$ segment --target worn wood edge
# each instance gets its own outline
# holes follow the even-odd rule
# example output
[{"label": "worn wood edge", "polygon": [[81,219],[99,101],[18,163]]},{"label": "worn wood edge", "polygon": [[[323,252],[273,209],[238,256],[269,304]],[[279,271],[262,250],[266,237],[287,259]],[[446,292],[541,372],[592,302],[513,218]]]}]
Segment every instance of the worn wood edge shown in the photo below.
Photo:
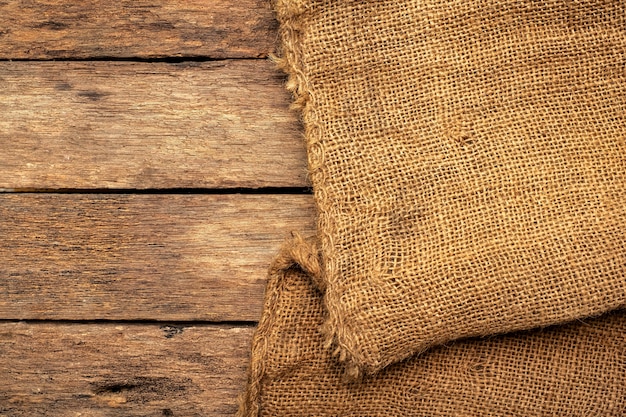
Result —
[{"label": "worn wood edge", "polygon": [[259,195],[45,194],[0,194],[0,260],[0,319],[111,320],[252,321],[260,316],[267,268],[284,240],[294,231],[312,235],[315,229],[315,210],[312,195]]},{"label": "worn wood edge", "polygon": [[244,386],[253,327],[244,327],[194,324],[189,326],[149,324],[99,323],[83,324],[5,322],[0,324],[0,375],[3,381],[0,390],[0,414],[7,417],[88,415],[93,416],[227,416],[234,415],[237,407],[236,400]]},{"label": "worn wood edge", "polygon": [[17,1],[0,2],[0,59],[56,59],[189,57],[238,58],[267,57],[276,47],[277,22],[274,18],[269,1],[257,0],[215,0],[208,2],[200,0],[138,0],[130,2],[104,2],[93,0],[70,2],[59,0],[49,0],[34,2]]},{"label": "worn wood edge", "polygon": [[216,62],[175,64],[126,62],[0,62],[0,142],[5,144],[0,165],[0,190],[228,188],[308,187],[304,141],[297,115],[288,108],[291,99],[283,87],[284,77],[270,61],[227,60]]}]

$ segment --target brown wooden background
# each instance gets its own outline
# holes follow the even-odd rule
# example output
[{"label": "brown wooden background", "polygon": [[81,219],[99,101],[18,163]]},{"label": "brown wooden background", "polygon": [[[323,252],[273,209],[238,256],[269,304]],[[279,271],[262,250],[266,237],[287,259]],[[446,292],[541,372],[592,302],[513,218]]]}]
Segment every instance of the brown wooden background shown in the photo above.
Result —
[{"label": "brown wooden background", "polygon": [[288,109],[290,98],[283,88],[284,78],[266,58],[277,42],[276,23],[267,0],[128,0],[122,1],[0,0],[0,301],[0,416],[230,416],[236,411],[236,399],[244,384],[252,333],[261,311],[265,272],[284,237],[293,229],[312,233],[315,214],[306,176],[305,152],[296,114]]}]

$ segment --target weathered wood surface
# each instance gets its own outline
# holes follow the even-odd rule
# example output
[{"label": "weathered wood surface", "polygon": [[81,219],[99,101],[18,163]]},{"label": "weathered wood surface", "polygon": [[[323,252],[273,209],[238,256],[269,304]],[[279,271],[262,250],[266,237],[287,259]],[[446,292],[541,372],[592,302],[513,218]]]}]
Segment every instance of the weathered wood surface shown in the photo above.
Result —
[{"label": "weathered wood surface", "polygon": [[[282,241],[294,229],[310,235],[314,230],[315,212],[311,195],[131,194],[131,190],[162,189],[207,189],[279,187],[307,187],[306,158],[297,114],[288,110],[290,97],[283,87],[284,77],[268,60],[228,58],[264,58],[275,49],[277,25],[267,0],[138,0],[110,1],[18,0],[0,2],[0,145],[0,405],[1,416],[233,416],[245,379],[253,328],[245,323],[236,326],[214,322],[254,322],[260,315],[266,270]],[[83,190],[87,193],[105,189],[127,190],[120,194],[14,193],[9,191]]]},{"label": "weathered wood surface", "polygon": [[293,230],[313,235],[315,218],[312,195],[214,195],[60,194],[4,193],[0,198],[0,319],[131,320],[169,320],[254,321],[260,317],[266,270],[284,240]]},{"label": "weathered wood surface", "polygon": [[253,328],[209,325],[195,325],[190,327],[131,324],[118,324],[0,323],[0,415],[5,417],[68,416],[105,416],[109,417],[154,416],[233,416],[236,410],[236,400],[244,385]]},{"label": "weathered wood surface", "polygon": [[0,1],[0,59],[42,59],[136,57],[148,58],[159,57],[195,57],[200,56],[216,58],[243,57],[264,57],[273,51],[276,43],[276,24],[268,0],[135,0],[113,1],[85,0],[77,1],[55,0],[34,1],[26,0]]},{"label": "weathered wood surface", "polygon": [[306,158],[303,140],[296,114],[288,109],[290,98],[282,86],[284,78],[268,60],[228,60],[215,62],[178,64],[122,62],[1,62],[0,71],[0,189],[168,188],[281,187],[306,186]]}]

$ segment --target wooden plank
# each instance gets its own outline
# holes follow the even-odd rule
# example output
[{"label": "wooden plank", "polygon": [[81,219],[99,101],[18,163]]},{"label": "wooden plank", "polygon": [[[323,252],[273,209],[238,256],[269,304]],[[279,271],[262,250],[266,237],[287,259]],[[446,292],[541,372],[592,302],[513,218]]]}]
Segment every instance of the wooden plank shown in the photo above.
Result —
[{"label": "wooden plank", "polygon": [[0,323],[0,415],[7,417],[38,416],[105,416],[109,417],[154,416],[233,416],[236,410],[236,399],[244,386],[253,327],[195,325],[191,327],[126,324]]},{"label": "wooden plank", "polygon": [[0,189],[168,188],[191,187],[306,187],[306,158],[303,140],[296,114],[288,109],[290,98],[282,86],[284,78],[270,61],[236,60],[201,63],[174,64],[119,62],[0,62]]},{"label": "wooden plank", "polygon": [[133,320],[167,320],[254,321],[260,316],[266,271],[284,239],[294,230],[313,235],[315,218],[312,195],[142,195],[23,194],[0,193],[0,260],[0,319]]},{"label": "wooden plank", "polygon": [[134,0],[114,1],[84,0],[80,1],[52,0],[34,1],[28,0],[0,1],[0,59],[47,59],[133,57],[149,58],[158,57],[190,57],[203,56],[217,58],[250,57],[266,57],[275,47],[277,25],[268,1],[260,0]]}]

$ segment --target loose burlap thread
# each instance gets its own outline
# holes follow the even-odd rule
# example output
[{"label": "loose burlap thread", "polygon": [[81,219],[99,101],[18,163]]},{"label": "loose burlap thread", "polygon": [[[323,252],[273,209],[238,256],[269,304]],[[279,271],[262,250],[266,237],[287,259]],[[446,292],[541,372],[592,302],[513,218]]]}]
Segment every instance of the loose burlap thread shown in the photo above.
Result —
[{"label": "loose burlap thread", "polygon": [[251,370],[246,393],[241,402],[239,417],[341,416],[346,417],[431,416],[435,417],[452,416],[531,417],[548,416],[585,417],[589,416],[620,417],[626,415],[626,312],[620,311],[590,320],[579,321],[566,325],[494,337],[458,341],[434,348],[423,354],[390,366],[375,375],[365,376],[359,381],[346,381],[343,367],[324,346],[325,336],[320,330],[326,315],[322,293],[317,286],[314,271],[307,271],[318,254],[315,242],[296,237],[285,246],[269,273],[264,313],[254,338]]},{"label": "loose burlap thread", "polygon": [[324,288],[326,346],[337,353],[351,376],[376,372],[393,363],[455,339],[517,331],[596,315],[626,305],[626,247],[623,230],[626,218],[626,4],[620,0],[574,2],[567,0],[405,0],[401,1],[307,0],[275,0],[274,5],[281,25],[282,47],[281,65],[290,75],[289,85],[304,122],[312,184],[319,213],[318,236],[322,259],[319,276]]}]

